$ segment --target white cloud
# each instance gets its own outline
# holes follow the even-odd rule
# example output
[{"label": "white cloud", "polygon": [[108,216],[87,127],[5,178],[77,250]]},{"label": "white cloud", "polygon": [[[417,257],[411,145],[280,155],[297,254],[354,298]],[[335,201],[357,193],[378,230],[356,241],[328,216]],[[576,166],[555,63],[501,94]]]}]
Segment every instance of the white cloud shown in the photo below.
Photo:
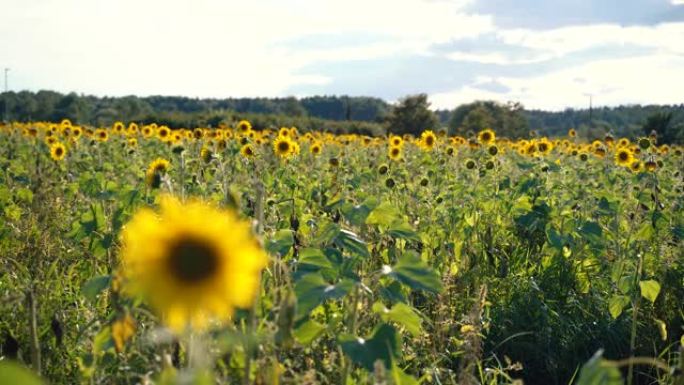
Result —
[{"label": "white cloud", "polygon": [[[157,0],[151,1],[126,0],[113,2],[94,2],[89,0],[37,1],[10,0],[4,7],[10,18],[0,25],[0,63],[12,68],[13,88],[72,90],[98,94],[182,94],[192,96],[279,96],[292,85],[324,84],[329,80],[319,75],[297,75],[297,69],[314,62],[372,58],[403,52],[422,52],[433,42],[454,37],[472,36],[493,28],[489,16],[464,16],[459,9],[469,1],[451,2],[426,2],[422,0],[366,0],[282,1],[276,0],[238,1],[199,0],[194,2]],[[369,44],[362,41],[354,47],[301,50],[278,46],[280,42],[302,36],[330,33],[360,32],[388,36],[391,42]]]},{"label": "white cloud", "polygon": [[[482,90],[469,85],[454,91],[434,94],[430,98],[435,108],[451,108],[460,103],[466,103],[474,100],[489,99],[505,102],[511,100],[519,101],[528,107],[552,110],[561,110],[568,107],[585,108],[588,103],[588,94],[593,94],[594,105],[613,105],[639,103],[670,104],[682,103],[681,91],[684,87],[684,78],[681,74],[681,70],[684,66],[684,57],[667,54],[656,55],[617,59],[600,60],[536,76],[515,78],[499,77],[493,80],[511,89],[506,93],[498,93]],[[475,85],[483,82],[481,78]]]}]

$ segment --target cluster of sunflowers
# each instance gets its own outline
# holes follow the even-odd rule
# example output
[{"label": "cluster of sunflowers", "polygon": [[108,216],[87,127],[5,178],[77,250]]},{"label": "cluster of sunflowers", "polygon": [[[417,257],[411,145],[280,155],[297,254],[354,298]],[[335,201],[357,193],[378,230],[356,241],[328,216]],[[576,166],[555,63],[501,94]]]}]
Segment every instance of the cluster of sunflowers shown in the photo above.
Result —
[{"label": "cluster of sunflowers", "polygon": [[[283,161],[299,156],[303,147],[313,156],[322,155],[325,147],[356,149],[360,148],[385,147],[390,161],[403,161],[406,145],[428,152],[438,150],[450,156],[460,151],[484,149],[492,165],[497,165],[497,156],[511,151],[528,158],[543,158],[552,154],[576,157],[583,161],[588,160],[590,156],[613,159],[615,164],[636,172],[653,171],[662,165],[662,157],[672,151],[676,156],[682,153],[682,146],[657,145],[656,136],[638,138],[635,143],[626,138],[615,139],[610,133],[604,139],[590,142],[580,140],[572,128],[564,138],[535,137],[530,139],[511,140],[506,138],[498,138],[492,129],[485,129],[470,138],[459,136],[447,136],[444,131],[434,132],[426,129],[418,138],[408,134],[400,135],[390,134],[386,139],[353,134],[336,135],[322,132],[310,132],[300,135],[296,127],[256,130],[245,120],[238,122],[234,128],[223,126],[217,128],[171,129],[167,126],[154,124],[139,125],[135,123],[125,124],[118,122],[107,128],[80,127],[64,119],[61,123],[14,123],[3,128],[4,132],[20,132],[25,137],[42,139],[48,147],[51,157],[56,161],[62,161],[71,150],[86,140],[93,145],[109,141],[113,137],[130,151],[134,151],[140,140],[161,142],[181,152],[188,143],[201,142],[200,158],[208,164],[215,154],[225,152],[231,142],[235,142],[242,157],[249,159],[270,152]],[[159,185],[159,177],[170,165],[156,160],[149,167],[146,180],[150,186]],[[465,162],[467,168],[474,168],[472,158]]]}]

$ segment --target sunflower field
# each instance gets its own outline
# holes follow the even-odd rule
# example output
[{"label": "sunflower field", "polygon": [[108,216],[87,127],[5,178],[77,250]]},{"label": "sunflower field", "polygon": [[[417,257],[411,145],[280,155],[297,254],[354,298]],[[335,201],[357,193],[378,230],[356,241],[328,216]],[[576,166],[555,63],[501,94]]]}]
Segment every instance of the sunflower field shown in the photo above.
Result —
[{"label": "sunflower field", "polygon": [[522,384],[684,384],[684,147],[659,143],[657,137],[615,138],[586,142],[571,129],[565,137],[509,140],[488,129],[465,139],[427,130],[420,136],[371,137],[299,131],[293,127],[258,131],[247,120],[216,128],[174,129],[165,126],[115,123],[112,127],[77,126],[66,120],[59,123],[13,123],[0,126],[0,384]]}]

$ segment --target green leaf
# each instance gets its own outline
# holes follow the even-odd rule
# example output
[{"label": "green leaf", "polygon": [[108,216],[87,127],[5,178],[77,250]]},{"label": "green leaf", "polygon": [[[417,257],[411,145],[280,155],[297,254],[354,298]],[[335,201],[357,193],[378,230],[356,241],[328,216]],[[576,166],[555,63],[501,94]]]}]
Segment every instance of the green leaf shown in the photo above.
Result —
[{"label": "green leaf", "polygon": [[396,221],[390,226],[388,234],[396,238],[399,238],[416,242],[422,242],[420,237],[407,222],[403,221]]},{"label": "green leaf", "polygon": [[410,253],[405,253],[399,260],[397,264],[387,271],[386,273],[399,281],[415,290],[423,290],[435,293],[441,292],[443,287],[440,277],[436,271],[426,265],[417,255]]},{"label": "green leaf", "polygon": [[266,245],[266,249],[270,254],[282,257],[286,255],[294,244],[294,237],[291,229],[281,229],[274,234],[268,241]]},{"label": "green leaf", "polygon": [[322,250],[315,248],[304,248],[299,253],[299,265],[308,265],[315,266],[321,268],[332,268],[332,265],[330,261],[325,255]]},{"label": "green leaf", "polygon": [[390,203],[388,202],[384,202],[379,205],[373,209],[366,219],[366,224],[372,225],[376,225],[389,226],[396,221],[402,219],[402,216],[399,210]]},{"label": "green leaf", "polygon": [[334,285],[330,284],[324,280],[323,276],[318,272],[304,275],[295,283],[295,293],[297,297],[297,312],[298,318],[308,315],[310,311],[314,309],[326,299],[335,299],[340,298],[347,294],[353,286],[352,282],[347,280],[343,280]]},{"label": "green leaf", "polygon": [[660,284],[654,280],[646,280],[638,282],[641,290],[641,295],[645,298],[654,303],[656,300],[661,288]]},{"label": "green leaf", "polygon": [[618,368],[608,363],[602,358],[603,350],[599,350],[581,369],[576,385],[623,385],[622,377]]},{"label": "green leaf", "polygon": [[384,364],[387,369],[391,368],[393,360],[399,358],[401,344],[399,335],[393,327],[387,324],[381,324],[375,331],[373,335],[370,339],[365,339],[353,336],[344,336],[339,339],[343,352],[354,362],[360,365],[369,371],[373,371],[375,362],[380,359]]},{"label": "green leaf", "polygon": [[0,384],[34,385],[38,385],[42,384],[41,379],[30,370],[16,362],[5,360],[0,362]]},{"label": "green leaf", "polygon": [[360,226],[366,223],[366,221],[369,215],[378,205],[377,198],[369,198],[361,204],[357,205],[347,204],[342,208],[342,212],[344,216],[352,225],[356,226]]},{"label": "green leaf", "polygon": [[300,344],[304,345],[308,345],[320,335],[326,328],[326,326],[317,322],[313,320],[308,320],[294,330],[294,337]]},{"label": "green leaf", "polygon": [[96,277],[92,278],[85,283],[82,288],[82,293],[89,301],[94,302],[98,294],[108,287],[109,287],[111,280],[111,276],[107,275],[103,275]]},{"label": "green leaf", "polygon": [[613,319],[618,318],[622,313],[624,309],[630,302],[629,297],[622,295],[613,295],[609,301],[608,308],[609,306],[609,311]]},{"label": "green leaf", "polygon": [[348,230],[341,229],[334,241],[335,245],[356,255],[366,258],[371,257],[367,247],[366,243],[362,240],[354,233]]},{"label": "green leaf", "polygon": [[27,203],[32,203],[33,199],[33,192],[30,190],[26,188],[21,188],[16,191],[16,196],[18,200]]},{"label": "green leaf", "polygon": [[386,308],[381,302],[376,302],[372,308],[373,312],[379,315],[384,322],[392,321],[406,328],[408,332],[415,336],[419,336],[422,332],[422,320],[413,308],[403,303],[397,303],[390,309]]},{"label": "green leaf", "polygon": [[319,245],[327,245],[333,241],[337,236],[341,230],[340,226],[334,223],[330,222],[322,226],[318,232],[317,237],[316,235],[315,243]]},{"label": "green leaf", "polygon": [[579,231],[580,235],[592,243],[597,243],[601,242],[602,238],[602,229],[598,223],[591,221],[586,221],[582,226]]},{"label": "green leaf", "polygon": [[410,375],[405,373],[403,370],[394,364],[393,363],[391,373],[394,385],[419,385],[420,382]]}]

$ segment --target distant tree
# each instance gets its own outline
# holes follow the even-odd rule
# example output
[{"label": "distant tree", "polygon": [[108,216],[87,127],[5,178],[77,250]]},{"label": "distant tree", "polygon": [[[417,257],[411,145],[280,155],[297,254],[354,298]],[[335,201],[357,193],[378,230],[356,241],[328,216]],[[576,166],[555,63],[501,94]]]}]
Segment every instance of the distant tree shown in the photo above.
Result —
[{"label": "distant tree", "polygon": [[501,136],[514,138],[528,136],[529,128],[528,120],[524,114],[524,108],[520,103],[510,102],[505,104],[493,101],[477,101],[472,103],[459,106],[454,111],[449,122],[449,129],[452,134],[465,135],[470,135],[480,130],[487,128],[492,128]]},{"label": "distant tree", "polygon": [[684,141],[684,123],[680,122],[675,124],[673,120],[674,116],[672,112],[665,112],[659,111],[648,116],[642,128],[644,134],[649,135],[653,132],[656,132],[658,144],[669,144]]},{"label": "distant tree", "polygon": [[429,109],[430,103],[428,102],[426,94],[419,94],[405,97],[399,101],[398,105],[394,106],[386,121],[388,132],[399,134],[409,134],[418,135],[423,131],[429,129],[437,130],[439,124],[438,120],[434,113]]}]

